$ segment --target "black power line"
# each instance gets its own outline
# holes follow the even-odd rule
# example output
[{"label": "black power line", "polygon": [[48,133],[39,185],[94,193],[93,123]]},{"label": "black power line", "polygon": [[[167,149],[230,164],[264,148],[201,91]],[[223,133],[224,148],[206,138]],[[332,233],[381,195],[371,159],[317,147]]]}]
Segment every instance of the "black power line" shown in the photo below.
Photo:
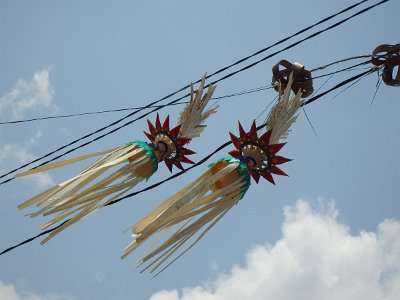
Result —
[{"label": "black power line", "polygon": [[[36,121],[57,119],[66,118],[76,117],[89,115],[93,115],[118,112],[136,110],[141,110],[146,109],[146,107],[129,107],[127,108],[123,108],[104,110],[87,112],[75,113],[60,115],[39,117],[27,119],[0,122],[0,125],[6,125],[26,123]],[[272,88],[273,86],[269,85],[245,90],[217,97],[210,98],[210,100],[219,100],[248,94],[261,91]],[[363,56],[352,57],[344,59],[310,70],[310,72],[313,72],[324,69],[333,65],[347,61],[362,58],[369,57],[372,55],[361,55]],[[345,71],[371,62],[371,59],[344,69],[341,71]],[[328,76],[332,74],[336,74],[337,72],[336,70],[335,72],[326,74],[308,79],[304,81],[313,80],[322,77]],[[184,102],[178,102],[167,106],[175,106],[189,103],[186,101],[182,101]],[[161,107],[161,105],[154,105],[147,108],[155,108]]]},{"label": "black power line", "polygon": [[[286,41],[319,25],[335,17],[356,7],[370,0],[363,0],[344,9],[335,14],[321,20],[316,23],[301,30],[275,43],[252,54],[246,57],[239,60],[234,63],[215,72],[205,77],[209,78],[218,74],[249,59],[270,49]],[[157,107],[155,106],[151,106],[149,107],[137,107],[116,109],[99,111],[93,112],[89,112],[70,114],[54,116],[40,117],[23,120],[10,121],[4,122],[0,122],[0,125],[21,123],[42,120],[61,118],[66,118],[70,117],[88,115],[95,114],[99,114],[111,112],[118,112],[130,110],[141,110],[146,108]],[[181,104],[180,102],[176,104]],[[194,83],[198,83],[198,81]]]},{"label": "black power line", "polygon": [[[40,117],[28,119],[0,122],[0,125],[4,125],[24,123],[36,121],[65,118],[89,115],[94,115],[107,113],[127,111],[136,110],[143,110],[148,107],[131,107],[129,108],[124,108],[105,110],[88,112],[76,113],[60,115]],[[269,85],[237,92],[226,95],[211,98],[210,100],[218,100],[238,96],[252,93],[265,90],[273,87]],[[182,102],[178,102],[167,106],[174,106],[178,105],[187,104],[189,101],[184,101]],[[155,105],[147,108],[156,108],[160,107],[160,105]]]},{"label": "black power line", "polygon": [[391,0],[383,0],[375,4],[365,8],[342,20],[322,30],[316,32],[280,50],[268,55],[263,58],[236,71],[224,76],[218,80],[211,83],[213,84],[217,83],[245,70],[249,69],[266,60],[278,54],[294,47],[310,39],[315,37],[340,25],[359,15],[360,15],[372,9]]},{"label": "black power line", "polygon": [[[165,179],[147,187],[135,192],[126,195],[110,202],[105,205],[108,206],[115,204],[127,198],[135,196],[144,192],[155,188],[165,183],[182,175],[188,171],[201,165],[204,163],[214,155],[231,144],[231,141],[228,141],[219,146],[219,147],[196,163],[185,169]],[[377,67],[373,67],[373,68],[351,77],[337,84],[333,87],[328,90],[317,95],[311,98],[304,102],[302,106],[305,106],[311,103],[325,95],[347,84],[372,73],[376,71]],[[38,238],[42,236],[52,232],[63,225],[71,219],[68,219],[56,226],[40,233],[34,236],[6,249],[0,253],[2,255],[15,249],[25,244],[29,243]],[[259,130],[268,124],[265,123],[257,127],[257,130]]]},{"label": "black power line", "polygon": [[[143,118],[153,112],[163,107],[168,106],[180,104],[180,103],[175,101],[181,100],[188,95],[186,95],[165,105],[156,106],[154,110],[144,114],[136,119],[130,121],[119,127],[118,127],[111,131],[81,145],[77,147],[71,149],[49,160],[42,163],[36,167],[30,170],[40,167],[61,157],[76,150],[76,149],[81,148],[97,140],[102,138],[107,135],[112,133],[138,120]],[[372,61],[371,59],[366,61],[332,72],[314,77],[306,80],[305,81],[324,77],[339,73],[341,72],[348,71],[356,67],[364,65]],[[259,91],[271,88],[271,86],[264,86],[266,87],[261,87],[253,89],[246,91],[239,92],[223,96],[214,98],[214,99],[218,99],[227,98]],[[12,177],[0,183],[0,185],[12,181],[16,177]],[[383,54],[376,57],[383,57],[387,54]]]},{"label": "black power line", "polygon": [[[283,49],[265,57],[264,58],[227,75],[213,82],[212,84],[222,81],[238,73],[248,69],[256,65],[261,62],[266,60],[309,39],[338,26],[343,23],[369,10],[391,0],[383,0],[362,10],[334,24],[323,30],[317,32]],[[332,15],[321,20],[316,23],[301,30],[292,35],[285,38],[267,47],[258,51],[251,55],[241,59],[232,64],[217,71],[205,77],[209,78],[243,62],[270,49],[271,48],[307,31],[316,26],[321,24],[370,0],[363,0],[344,9]],[[54,154],[93,135],[105,130],[117,124],[141,111],[142,110],[137,110],[128,114],[128,115],[84,136],[58,148],[42,156],[12,170],[0,176],[0,179],[5,177],[30,165]],[[64,153],[51,160],[49,160],[38,166],[41,166],[72,152],[108,135],[124,127],[129,125],[145,116],[166,106],[171,105],[188,96],[188,95],[183,96],[157,108],[142,116],[126,123],[109,132],[89,141]],[[181,92],[190,87],[190,84],[156,101],[151,102],[142,109],[148,108]],[[14,177],[10,178],[10,179],[0,182],[0,185],[11,181]],[[201,82],[199,80],[194,83]]]}]

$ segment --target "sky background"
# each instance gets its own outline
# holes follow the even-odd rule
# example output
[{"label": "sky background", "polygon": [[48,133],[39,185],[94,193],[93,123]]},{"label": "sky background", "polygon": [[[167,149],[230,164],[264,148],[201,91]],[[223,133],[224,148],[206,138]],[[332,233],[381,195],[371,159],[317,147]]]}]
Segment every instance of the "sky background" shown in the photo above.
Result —
[{"label": "sky background", "polygon": [[[123,260],[119,258],[123,249],[131,240],[130,234],[121,232],[206,170],[206,164],[158,188],[99,211],[68,229],[44,246],[35,241],[0,257],[0,300],[119,299],[125,300],[234,299],[394,299],[400,294],[400,211],[398,182],[400,177],[400,146],[398,135],[399,89],[382,85],[371,104],[378,76],[374,73],[335,98],[331,93],[305,108],[316,131],[315,135],[302,112],[281,154],[295,159],[282,167],[291,177],[276,177],[276,187],[264,181],[253,185],[245,196],[200,243],[163,274],[153,280],[148,273],[141,274],[132,266],[140,251]],[[354,3],[349,1],[139,1],[16,1],[0,0],[0,121],[34,117],[146,105],[209,73],[230,64]],[[400,0],[393,0],[338,27],[218,84],[215,97],[270,84],[271,66],[281,59],[302,62],[308,70],[346,57],[371,53],[377,45],[398,43],[398,16]],[[127,113],[106,114],[12,125],[0,125],[0,169],[3,173],[120,118]],[[17,211],[16,206],[52,184],[66,180],[86,166],[88,161],[0,186],[0,251],[37,233],[45,219],[23,217],[28,211]],[[190,145],[198,154],[192,158],[198,160],[229,139],[228,131],[236,132],[239,119],[247,128],[276,95],[272,89],[257,93],[221,100],[219,111],[207,121],[208,128]],[[115,147],[136,139],[145,140],[146,120],[142,120],[76,152],[71,157]],[[163,164],[147,184],[154,183],[168,176],[167,168]],[[182,107],[172,107],[159,112],[163,118],[169,113],[175,121]],[[356,73],[335,75],[322,90]],[[210,159],[210,163],[227,154],[231,146]],[[321,79],[313,82],[316,89],[325,81]],[[313,74],[318,76],[338,67]],[[257,121],[264,122],[266,112]]]}]

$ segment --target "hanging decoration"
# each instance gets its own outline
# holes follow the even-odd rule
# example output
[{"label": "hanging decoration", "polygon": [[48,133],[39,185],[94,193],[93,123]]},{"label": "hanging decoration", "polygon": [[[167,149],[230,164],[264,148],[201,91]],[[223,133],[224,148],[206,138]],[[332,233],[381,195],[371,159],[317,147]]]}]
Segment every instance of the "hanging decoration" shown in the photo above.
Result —
[{"label": "hanging decoration", "polygon": [[[290,98],[293,80],[291,75],[284,92],[273,107],[267,119],[266,133],[258,136],[255,120],[251,126],[250,131],[246,132],[239,122],[239,136],[230,133],[232,143],[236,149],[230,152],[230,156],[222,158],[210,165],[208,170],[187,186],[166,200],[137,223],[131,227],[133,241],[124,249],[122,258],[124,258],[150,238],[158,234],[159,235],[144,253],[138,262],[138,266],[148,263],[142,271],[152,268],[150,272],[154,272],[166,264],[159,272],[161,272],[192,247],[233,207],[243,198],[250,185],[251,177],[258,183],[261,176],[271,183],[275,183],[273,175],[286,175],[278,166],[291,160],[277,154],[285,144],[280,142],[288,136],[291,125],[295,122],[297,117],[296,113],[302,103],[300,90],[294,97]],[[165,263],[181,246],[193,238],[193,243],[170,262]],[[169,230],[174,233],[168,235]]]},{"label": "hanging decoration", "polygon": [[[302,64],[281,60],[273,68],[272,86],[279,94],[278,99],[267,118],[264,126],[258,127],[253,123],[249,131],[245,131],[239,121],[239,136],[230,133],[232,143],[235,149],[229,152],[230,156],[224,157],[210,165],[206,172],[186,187],[169,198],[131,228],[134,240],[123,250],[123,258],[156,234],[161,235],[150,246],[139,261],[139,265],[147,264],[144,270],[152,267],[151,273],[163,266],[161,272],[195,244],[236,204],[243,198],[250,185],[251,177],[257,183],[263,178],[275,185],[274,175],[288,176],[279,166],[292,160],[278,154],[285,144],[281,141],[288,136],[292,124],[296,121],[298,109],[335,90],[375,72],[381,70],[382,79],[387,85],[400,86],[400,44],[392,45],[386,44],[378,46],[370,55],[362,55],[345,58],[314,69],[312,72],[346,61],[368,57],[367,61],[318,77],[328,76],[371,63],[375,66],[368,70],[343,81],[326,91],[304,101],[302,99],[312,94],[314,89],[311,71],[306,70]],[[105,155],[76,176],[51,188],[19,205],[19,210],[34,205],[39,206],[39,210],[28,215],[35,217],[40,214],[46,215],[59,214],[40,228],[47,230],[36,236],[3,251],[1,255],[48,233],[48,236],[40,243],[44,243],[69,226],[103,206],[114,203],[148,190],[146,189],[120,197],[139,182],[148,179],[157,169],[159,163],[163,161],[171,172],[174,166],[183,170],[182,163],[194,164],[188,157],[195,152],[186,147],[191,139],[200,135],[204,128],[203,122],[215,112],[215,108],[204,110],[216,87],[210,86],[203,98],[204,77],[197,92],[191,88],[191,97],[189,103],[181,114],[177,126],[170,127],[169,115],[162,123],[158,114],[154,124],[148,120],[148,132],[144,132],[151,142],[134,141],[123,146],[50,164],[17,175],[24,176],[53,169],[99,155]],[[195,238],[194,242],[178,256],[165,266],[166,261],[184,244],[191,238]],[[100,176],[116,165],[123,165],[120,169],[100,180]],[[230,143],[225,143],[194,166],[199,165]],[[150,189],[178,176],[173,176],[153,185]],[[263,127],[267,130],[259,136],[257,132]],[[61,221],[65,221],[54,228],[46,229]],[[291,90],[296,94],[290,99]]]},{"label": "hanging decoration", "polygon": [[[46,171],[74,163],[95,156],[104,155],[101,158],[72,178],[54,186],[42,193],[18,205],[18,209],[24,209],[36,204],[39,208],[36,212],[27,215],[35,217],[41,214],[45,216],[58,214],[40,228],[43,230],[65,219],[70,218],[44,239],[41,243],[43,244],[66,228],[116,199],[144,180],[148,180],[157,170],[159,162],[164,162],[172,173],[172,166],[183,169],[182,163],[194,164],[187,156],[196,153],[185,147],[193,138],[200,136],[205,127],[204,122],[210,115],[216,112],[216,107],[205,109],[214,92],[216,87],[210,85],[203,96],[205,79],[204,75],[196,93],[191,86],[190,100],[179,116],[179,124],[170,130],[169,117],[168,115],[162,125],[158,113],[154,125],[148,120],[149,133],[144,132],[151,142],[133,141],[123,146],[58,162],[18,174],[19,177]],[[116,167],[120,167],[107,175],[106,172]]]}]

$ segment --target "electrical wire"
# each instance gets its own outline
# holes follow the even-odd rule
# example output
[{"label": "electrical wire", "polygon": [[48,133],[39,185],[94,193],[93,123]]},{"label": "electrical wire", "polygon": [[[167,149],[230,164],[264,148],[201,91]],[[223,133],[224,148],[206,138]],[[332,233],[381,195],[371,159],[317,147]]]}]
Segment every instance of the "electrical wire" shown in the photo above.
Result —
[{"label": "electrical wire", "polygon": [[[0,125],[5,125],[25,123],[36,121],[40,121],[45,120],[66,118],[82,116],[118,112],[128,111],[135,110],[143,110],[149,108],[158,108],[162,105],[154,105],[147,107],[144,106],[140,107],[133,107],[113,109],[87,112],[66,114],[62,115],[49,116],[18,120],[0,122]],[[218,100],[232,97],[239,96],[261,91],[272,88],[272,84],[267,86],[264,86],[241,91],[226,95],[212,98],[209,100]],[[313,72],[324,69],[333,65],[347,61],[362,58],[369,57],[372,55],[359,55],[361,56],[356,56],[339,60],[316,68],[309,71]],[[350,67],[343,69],[340,72],[349,70],[362,65],[370,62],[372,60],[368,60]],[[189,102],[187,101],[180,102],[174,103],[167,106],[174,106],[186,104]],[[312,78],[307,80],[315,79],[331,75],[331,73]]]},{"label": "electrical wire", "polygon": [[[65,118],[76,117],[80,116],[93,115],[108,113],[127,111],[134,110],[141,110],[149,108],[157,108],[161,105],[154,105],[149,107],[135,107],[114,109],[97,111],[78,113],[51,116],[39,117],[28,119],[0,122],[0,125],[4,125],[24,123],[44,120]],[[272,86],[268,85],[241,91],[221,96],[212,98],[209,100],[218,100],[232,97],[239,96],[261,91],[272,88]],[[183,102],[178,102],[167,106],[174,106],[186,104],[189,102],[185,101]]]},{"label": "electrical wire", "polygon": [[[190,170],[199,166],[203,164],[214,155],[231,144],[231,141],[229,141],[224,143],[218,147],[212,152],[201,159],[201,160],[187,168],[167,178],[156,183],[146,187],[140,190],[130,193],[112,201],[108,202],[105,206],[113,205],[125,199],[130,198],[137,195],[149,190],[153,189],[161,185],[182,175]],[[313,102],[331,92],[341,87],[359,79],[367,75],[374,73],[378,67],[373,67],[366,71],[351,77],[337,84],[331,88],[309,99],[303,103],[301,107],[303,107]],[[56,226],[38,234],[17,244],[6,249],[0,253],[0,256],[13,250],[23,245],[31,242],[36,239],[53,231],[69,221],[69,219]],[[257,127],[257,131],[263,128],[268,124],[265,123]]]},{"label": "electrical wire", "polygon": [[[56,160],[66,155],[95,141],[104,137],[105,136],[110,134],[138,120],[143,118],[153,112],[165,106],[174,104],[178,103],[176,101],[183,99],[185,95],[177,100],[171,102],[157,107],[153,110],[147,113],[146,113],[139,117],[126,123],[121,126],[114,129],[87,142],[69,150],[49,160],[48,160],[33,168],[31,170],[44,165],[48,163]],[[365,61],[348,67],[325,74],[317,76],[307,80],[322,78],[328,76],[342,72],[351,70],[359,66],[369,63],[372,59]],[[249,92],[243,91],[215,98],[216,99],[231,97],[241,95]],[[16,177],[12,177],[1,182],[0,181],[0,185],[4,184],[13,180]],[[247,90],[251,92],[261,90],[265,87],[254,88],[256,89]],[[270,86],[266,86],[265,89],[272,87]],[[345,60],[342,60],[335,63],[338,63]],[[377,57],[385,56],[386,55],[381,55]]]},{"label": "electrical wire", "polygon": [[[264,52],[288,40],[317,26],[326,22],[331,19],[352,9],[370,0],[363,0],[348,7],[344,9],[309,26],[285,38],[246,57],[241,59],[226,67],[222,68],[211,74],[206,77],[207,79],[220,73],[247,60]],[[146,108],[157,107],[153,105],[148,107],[137,107],[116,109],[99,111],[70,114],[54,116],[32,118],[30,119],[11,121],[4,122],[0,122],[0,125],[21,123],[42,120],[73,117],[86,115],[107,113],[110,112],[118,112],[130,110],[141,110]],[[311,71],[319,70],[331,65],[330,63],[329,65],[317,68]],[[189,85],[183,88],[178,91],[179,92],[189,87]],[[201,82],[199,80],[194,83]]]},{"label": "electrical wire", "polygon": [[[391,0],[383,0],[375,4],[367,7],[340,21],[324,29],[312,34],[307,37],[292,44],[261,59],[236,71],[226,75],[217,80],[212,82],[211,84],[215,84],[245,70],[249,69],[262,62],[282,52],[292,48],[308,40],[334,28],[348,21],[353,18],[389,1]],[[264,52],[273,47],[284,42],[293,37],[298,35],[343,13],[348,11],[357,6],[370,0],[363,0],[346,8],[341,11],[321,20],[314,24],[299,31],[291,36],[283,39],[272,45],[260,50],[253,54],[238,61],[227,67],[221,69],[205,77],[209,78],[249,59],[259,54]],[[3,178],[56,153],[95,134],[105,130],[117,124],[141,111],[142,110],[137,110],[128,114],[128,115],[101,128],[54,150],[42,156],[20,166],[0,176],[0,178]],[[176,103],[185,97],[190,96],[188,94],[166,104],[154,109],[149,112],[114,129],[92,140],[63,153],[55,158],[45,162],[36,167],[41,166],[57,159],[78,149],[88,145],[95,141],[100,139],[129,125],[136,121],[141,119],[149,114],[167,106]],[[147,108],[167,99],[188,88],[191,85],[188,85],[156,101],[150,103],[144,108]],[[15,176],[0,183],[0,185],[9,182],[15,178]],[[199,80],[194,83],[200,82]]]}]

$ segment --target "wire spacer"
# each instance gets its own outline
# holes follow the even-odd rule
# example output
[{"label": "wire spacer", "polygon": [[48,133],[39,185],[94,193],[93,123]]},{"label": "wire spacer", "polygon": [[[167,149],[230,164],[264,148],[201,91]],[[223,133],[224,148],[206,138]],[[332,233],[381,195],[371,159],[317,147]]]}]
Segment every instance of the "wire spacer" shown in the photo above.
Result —
[{"label": "wire spacer", "polygon": [[[389,44],[384,44],[375,48],[372,53],[371,58],[372,56],[371,63],[378,67],[383,66],[382,77],[383,81],[386,85],[393,86],[400,86],[400,44],[391,45]],[[397,67],[397,71],[395,75],[393,73]]]},{"label": "wire spacer", "polygon": [[[272,71],[273,75],[272,80],[272,84],[275,90],[279,92],[281,88],[285,88],[288,82],[290,74],[293,73],[293,83],[291,88],[293,92],[297,94],[300,90],[303,98],[310,96],[314,91],[313,87],[313,83],[310,71],[306,70],[303,65],[297,62],[291,63],[286,60],[282,60],[273,66]],[[284,69],[280,70],[280,66],[284,67]]]}]

